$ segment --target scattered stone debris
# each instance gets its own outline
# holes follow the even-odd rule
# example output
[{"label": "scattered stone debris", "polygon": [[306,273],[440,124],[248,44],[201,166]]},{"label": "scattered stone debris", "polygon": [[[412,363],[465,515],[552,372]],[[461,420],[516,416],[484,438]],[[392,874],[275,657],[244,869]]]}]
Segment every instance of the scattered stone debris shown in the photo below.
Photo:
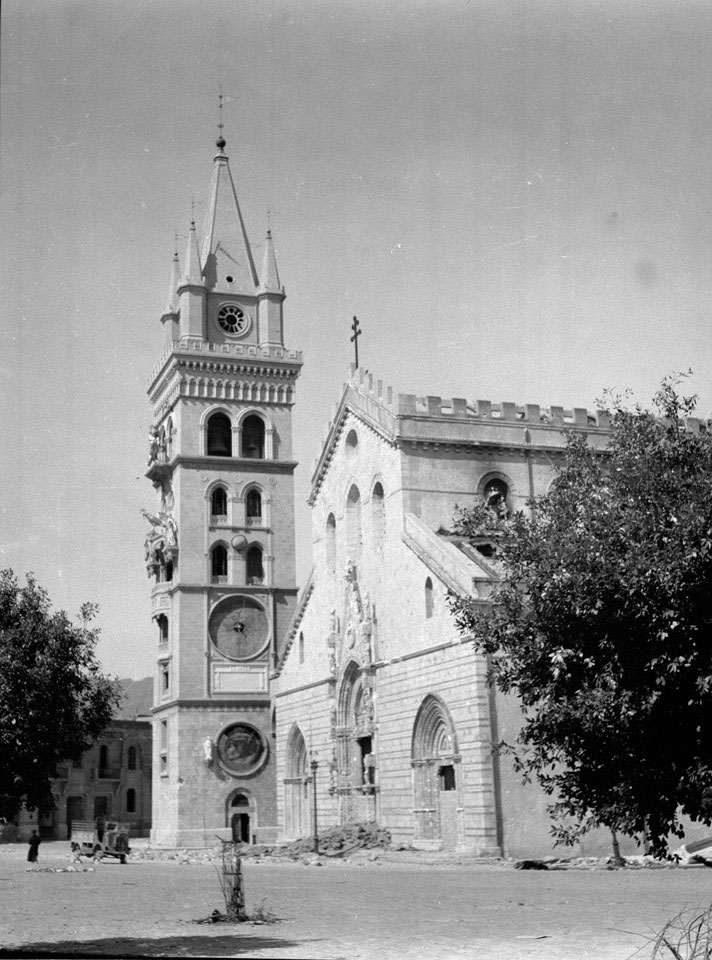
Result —
[{"label": "scattered stone debris", "polygon": [[46,867],[42,868],[34,867],[30,867],[26,868],[26,872],[49,873],[67,873],[94,872],[94,867],[83,867],[70,866],[66,867]]},{"label": "scattered stone debris", "polygon": [[[317,866],[322,866],[321,857],[338,858],[359,850],[384,850],[392,848],[390,832],[370,823],[355,823],[332,828],[320,833],[318,839],[319,855],[314,854],[312,838],[303,838],[284,845],[240,845],[240,857],[244,860],[258,861],[276,860],[291,860]],[[165,850],[150,848],[132,853],[131,858],[158,861],[172,861],[184,865],[221,862],[222,858],[222,847],[200,849],[179,849]],[[408,849],[401,844],[396,850]]]}]

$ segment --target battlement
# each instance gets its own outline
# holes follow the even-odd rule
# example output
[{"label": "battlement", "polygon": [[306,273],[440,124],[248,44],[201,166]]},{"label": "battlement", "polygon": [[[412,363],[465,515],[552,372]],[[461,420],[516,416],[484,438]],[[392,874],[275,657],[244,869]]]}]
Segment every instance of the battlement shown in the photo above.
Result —
[{"label": "battlement", "polygon": [[[497,403],[482,399],[470,402],[462,398],[444,400],[440,397],[398,393],[363,369],[351,364],[349,380],[343,384],[342,397],[336,404],[313,465],[313,498],[334,454],[335,445],[346,421],[343,413],[348,407],[390,442],[518,448],[561,451],[565,445],[563,430],[572,429],[589,433],[589,442],[598,449],[605,449],[611,426],[611,414],[607,411],[592,411],[577,407],[567,409],[561,406],[542,407],[538,404]],[[712,428],[712,422],[687,417],[681,427],[692,433],[706,432]]]},{"label": "battlement", "polygon": [[150,379],[151,384],[172,354],[191,354],[200,353],[210,356],[217,356],[221,358],[233,358],[258,361],[265,360],[284,361],[301,364],[303,355],[301,351],[289,350],[280,346],[247,344],[217,343],[208,342],[198,338],[186,338],[174,343],[165,352],[157,366],[152,371]]},{"label": "battlement", "polygon": [[396,417],[428,417],[450,419],[484,421],[503,421],[515,423],[548,424],[562,428],[569,427],[608,429],[611,421],[605,411],[590,412],[585,408],[566,409],[560,406],[544,408],[537,404],[518,405],[512,402],[493,402],[489,400],[468,401],[462,398],[443,399],[438,396],[418,396],[414,394],[395,393],[391,387],[384,387],[382,380],[375,381],[372,375],[352,364],[349,382],[358,392],[369,397],[388,409]]}]

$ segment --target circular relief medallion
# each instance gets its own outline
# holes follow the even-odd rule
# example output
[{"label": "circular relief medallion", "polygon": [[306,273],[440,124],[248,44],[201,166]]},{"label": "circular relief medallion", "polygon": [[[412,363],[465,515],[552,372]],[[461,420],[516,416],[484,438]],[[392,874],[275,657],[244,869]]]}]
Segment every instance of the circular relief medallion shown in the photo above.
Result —
[{"label": "circular relief medallion", "polygon": [[248,597],[235,597],[222,602],[211,614],[209,622],[209,632],[211,640],[223,655],[232,659],[243,660],[252,658],[263,649],[269,639],[269,627],[266,613],[260,604]]},{"label": "circular relief medallion", "polygon": [[220,764],[230,773],[236,775],[246,775],[254,772],[265,762],[267,755],[267,746],[258,730],[250,725],[242,723],[236,723],[225,729],[218,738],[217,749]]},{"label": "circular relief medallion", "polygon": [[247,332],[250,324],[249,318],[241,308],[235,304],[226,304],[219,308],[217,316],[217,322],[223,331],[234,336],[239,336]]}]

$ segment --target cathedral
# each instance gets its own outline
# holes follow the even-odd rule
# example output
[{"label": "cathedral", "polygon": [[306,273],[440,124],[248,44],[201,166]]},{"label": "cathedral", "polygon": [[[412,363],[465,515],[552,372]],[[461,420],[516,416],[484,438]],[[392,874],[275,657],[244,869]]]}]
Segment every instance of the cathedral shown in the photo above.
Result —
[{"label": "cathedral", "polygon": [[[157,669],[153,718],[153,843],[165,846],[211,845],[216,834],[252,844],[294,839],[337,824],[370,821],[388,829],[397,843],[487,855],[528,856],[551,852],[545,797],[533,786],[522,787],[509,759],[493,752],[492,745],[515,734],[521,716],[516,702],[487,687],[485,661],[456,630],[449,612],[447,593],[467,593],[485,605],[498,575],[491,543],[466,543],[452,532],[454,512],[483,498],[500,515],[527,508],[528,499],[547,490],[563,457],[563,428],[585,431],[594,446],[606,446],[607,421],[585,410],[397,393],[354,365],[312,472],[313,570],[298,592],[295,571],[292,411],[302,354],[285,346],[282,288],[269,231],[259,274],[253,260],[222,137],[217,142],[208,208],[200,242],[193,222],[182,268],[176,252],[164,313],[165,351],[148,387],[153,413],[147,475],[157,492],[154,512],[147,511],[146,565],[150,578]],[[598,852],[609,840],[592,836],[580,852]]]}]

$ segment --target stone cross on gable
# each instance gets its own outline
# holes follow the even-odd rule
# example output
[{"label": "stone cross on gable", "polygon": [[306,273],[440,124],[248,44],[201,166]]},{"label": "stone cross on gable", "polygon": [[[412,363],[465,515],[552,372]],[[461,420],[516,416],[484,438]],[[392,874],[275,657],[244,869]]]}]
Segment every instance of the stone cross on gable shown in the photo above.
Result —
[{"label": "stone cross on gable", "polygon": [[354,343],[355,355],[355,365],[357,369],[359,367],[358,346],[358,339],[362,333],[360,329],[359,322],[355,315],[351,327],[353,334],[349,340]]}]

